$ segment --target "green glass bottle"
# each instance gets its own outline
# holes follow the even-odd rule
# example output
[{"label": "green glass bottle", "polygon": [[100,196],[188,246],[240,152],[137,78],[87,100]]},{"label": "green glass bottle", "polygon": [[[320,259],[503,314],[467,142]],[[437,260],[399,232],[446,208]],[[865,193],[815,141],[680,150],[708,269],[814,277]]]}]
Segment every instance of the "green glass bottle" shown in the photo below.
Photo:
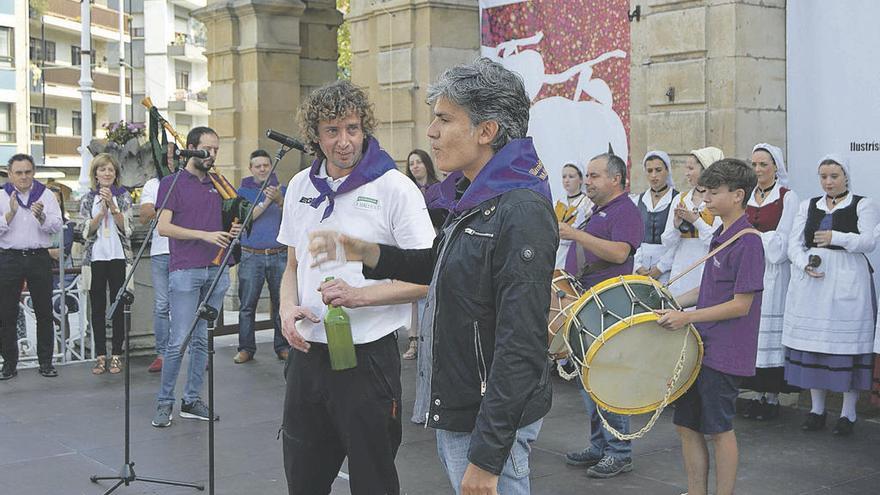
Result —
[{"label": "green glass bottle", "polygon": [[[353,368],[357,366],[357,360],[351,330],[350,322],[348,314],[340,307],[328,305],[329,308],[324,318],[324,325],[327,338],[329,355],[332,369],[337,371]],[[327,277],[324,281],[330,281],[334,277]]]}]

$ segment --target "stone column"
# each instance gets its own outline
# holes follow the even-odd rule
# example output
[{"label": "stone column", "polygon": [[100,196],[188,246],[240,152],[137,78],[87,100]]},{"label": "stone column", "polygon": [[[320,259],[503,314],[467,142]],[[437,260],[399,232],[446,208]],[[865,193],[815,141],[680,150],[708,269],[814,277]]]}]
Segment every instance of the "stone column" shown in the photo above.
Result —
[{"label": "stone column", "polygon": [[431,109],[425,103],[426,87],[444,70],[453,65],[472,61],[479,54],[479,20],[477,0],[389,0],[381,2],[352,2],[352,7],[347,19],[351,24],[352,48],[352,82],[369,90],[379,124],[376,134],[385,149],[402,165],[409,151],[415,148],[427,149],[429,143],[424,133],[432,118]]},{"label": "stone column", "polygon": [[[265,138],[265,130],[271,128],[294,135],[298,135],[294,120],[303,90],[334,80],[336,73],[336,29],[343,20],[333,1],[325,0],[304,2],[299,0],[221,0],[211,2],[204,8],[192,13],[207,26],[208,40],[205,52],[208,62],[210,125],[219,133],[221,148],[217,163],[219,169],[236,184],[246,175],[249,155],[254,149],[263,148],[274,154],[277,144]],[[286,181],[300,169],[301,157],[292,152],[279,166],[279,178]]]},{"label": "stone column", "polygon": [[[753,145],[758,142],[770,142],[784,148],[786,139],[785,100],[785,0],[704,0],[699,2],[676,0],[631,0],[632,7],[641,4],[642,20],[632,23],[631,109],[632,121],[630,145],[633,168],[633,191],[641,191],[647,187],[640,162],[648,149],[664,149],[680,164],[688,150],[709,145],[721,148],[727,156],[748,160]],[[679,189],[686,188],[682,167],[674,167],[674,175]]]}]

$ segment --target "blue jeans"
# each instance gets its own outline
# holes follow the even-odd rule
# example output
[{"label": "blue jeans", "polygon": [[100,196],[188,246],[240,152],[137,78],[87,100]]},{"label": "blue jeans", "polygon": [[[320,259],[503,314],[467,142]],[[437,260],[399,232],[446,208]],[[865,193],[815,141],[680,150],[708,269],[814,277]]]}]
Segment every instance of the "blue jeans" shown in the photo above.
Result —
[{"label": "blue jeans", "polygon": [[[590,419],[591,432],[590,437],[590,450],[594,453],[619,459],[630,458],[632,450],[631,442],[619,440],[604,428],[599,417],[597,405],[585,390],[580,386],[580,392]],[[628,434],[630,429],[630,421],[629,416],[611,413],[603,409],[602,414],[610,425],[621,433]]]},{"label": "blue jeans", "polygon": [[287,263],[287,251],[269,255],[249,253],[242,251],[238,272],[239,280],[239,296],[241,305],[239,315],[239,340],[238,351],[248,351],[252,356],[256,353],[255,330],[255,312],[264,282],[268,283],[271,306],[271,316],[274,328],[274,349],[276,353],[289,350],[289,344],[282,334],[280,317],[279,312],[281,280]]},{"label": "blue jeans", "polygon": [[155,255],[150,258],[152,281],[154,292],[153,325],[154,330],[156,351],[159,356],[164,356],[168,343],[170,328],[169,281],[169,268],[170,254]]},{"label": "blue jeans", "polygon": [[[531,449],[531,444],[536,440],[542,425],[543,418],[517,430],[516,438],[498,481],[497,491],[499,495],[526,495],[530,494],[529,467],[529,456]],[[436,434],[438,454],[456,494],[460,493],[461,483],[469,462],[467,457],[470,443],[471,433],[456,432],[437,429]]]},{"label": "blue jeans", "polygon": [[[159,405],[174,404],[174,390],[182,362],[180,348],[195,317],[200,302],[206,294],[211,282],[220,267],[206,267],[204,268],[177,270],[169,274],[171,321],[170,334],[161,373],[161,387],[156,399]],[[190,359],[183,399],[188,403],[199,399],[204,376],[207,358],[207,321],[199,320],[188,348]],[[216,289],[208,301],[209,305],[220,311],[224,296],[229,287],[228,273],[224,272],[217,285]]]}]

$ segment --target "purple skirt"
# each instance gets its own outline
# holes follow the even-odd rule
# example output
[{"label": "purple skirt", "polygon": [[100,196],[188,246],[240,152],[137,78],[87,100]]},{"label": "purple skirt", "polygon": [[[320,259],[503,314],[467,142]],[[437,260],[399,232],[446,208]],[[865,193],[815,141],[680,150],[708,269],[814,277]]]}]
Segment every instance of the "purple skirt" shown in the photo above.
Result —
[{"label": "purple skirt", "polygon": [[785,380],[788,384],[805,389],[822,389],[834,392],[845,392],[853,390],[867,390],[871,389],[873,360],[873,354],[847,355],[836,355],[802,351],[786,348],[785,353]]}]

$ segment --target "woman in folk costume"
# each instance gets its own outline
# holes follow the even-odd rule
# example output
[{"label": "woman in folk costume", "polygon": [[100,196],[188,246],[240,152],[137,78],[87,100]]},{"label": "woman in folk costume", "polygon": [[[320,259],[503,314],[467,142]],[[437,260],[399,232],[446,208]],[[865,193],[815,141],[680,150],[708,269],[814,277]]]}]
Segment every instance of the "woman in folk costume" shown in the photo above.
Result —
[{"label": "woman in folk costume", "polygon": [[759,143],[753,149],[751,159],[758,181],[747,205],[746,213],[751,224],[760,231],[765,255],[765,265],[756,368],[756,375],[744,380],[740,387],[762,393],[759,397],[750,401],[743,413],[743,417],[760,420],[773,419],[779,415],[778,393],[793,392],[796,388],[789,386],[784,379],[784,350],[782,344],[782,328],[786,297],[790,276],[790,263],[788,257],[788,243],[795,216],[798,210],[799,200],[795,192],[788,189],[788,176],[781,148],[765,143]]},{"label": "woman in folk costume", "polygon": [[641,214],[644,225],[645,235],[642,243],[634,255],[634,272],[640,275],[649,276],[665,283],[668,279],[670,265],[661,265],[661,260],[668,248],[662,244],[661,238],[672,210],[673,200],[679,193],[675,190],[671,174],[671,161],[669,155],[662,151],[649,151],[643,159],[643,164],[649,184],[649,189],[640,195],[632,197]]},{"label": "woman in folk costume", "polygon": [[851,435],[856,417],[856,404],[859,390],[870,390],[875,321],[870,268],[865,254],[874,251],[878,214],[872,200],[853,194],[849,190],[851,176],[847,160],[830,154],[821,160],[818,168],[820,182],[825,195],[801,202],[791,232],[788,253],[792,266],[783,323],[783,344],[786,348],[784,378],[789,384],[811,390],[812,408],[801,428],[807,432],[824,428],[826,420],[825,399],[827,391],[843,392],[843,405],[840,418],[832,432],[836,435]]},{"label": "woman in folk costume", "polygon": [[[568,163],[563,166],[562,175],[563,186],[567,196],[564,200],[556,200],[555,211],[558,222],[575,226],[579,226],[589,217],[593,204],[586,195],[583,189],[583,172],[579,166],[573,163]],[[573,241],[560,239],[556,257],[555,269],[564,269],[567,255]]]},{"label": "woman in folk costume", "polygon": [[[712,235],[721,224],[720,218],[715,218],[704,206],[703,200],[706,190],[697,187],[701,172],[713,163],[724,158],[723,152],[714,146],[691,151],[686,160],[686,179],[692,189],[685,193],[678,194],[673,200],[674,214],[669,215],[661,239],[667,250],[658,264],[660,269],[664,271],[669,266],[670,279],[675,278],[699,259],[707,254]],[[702,265],[687,273],[669,288],[673,296],[678,296],[700,285],[703,269]]]}]

